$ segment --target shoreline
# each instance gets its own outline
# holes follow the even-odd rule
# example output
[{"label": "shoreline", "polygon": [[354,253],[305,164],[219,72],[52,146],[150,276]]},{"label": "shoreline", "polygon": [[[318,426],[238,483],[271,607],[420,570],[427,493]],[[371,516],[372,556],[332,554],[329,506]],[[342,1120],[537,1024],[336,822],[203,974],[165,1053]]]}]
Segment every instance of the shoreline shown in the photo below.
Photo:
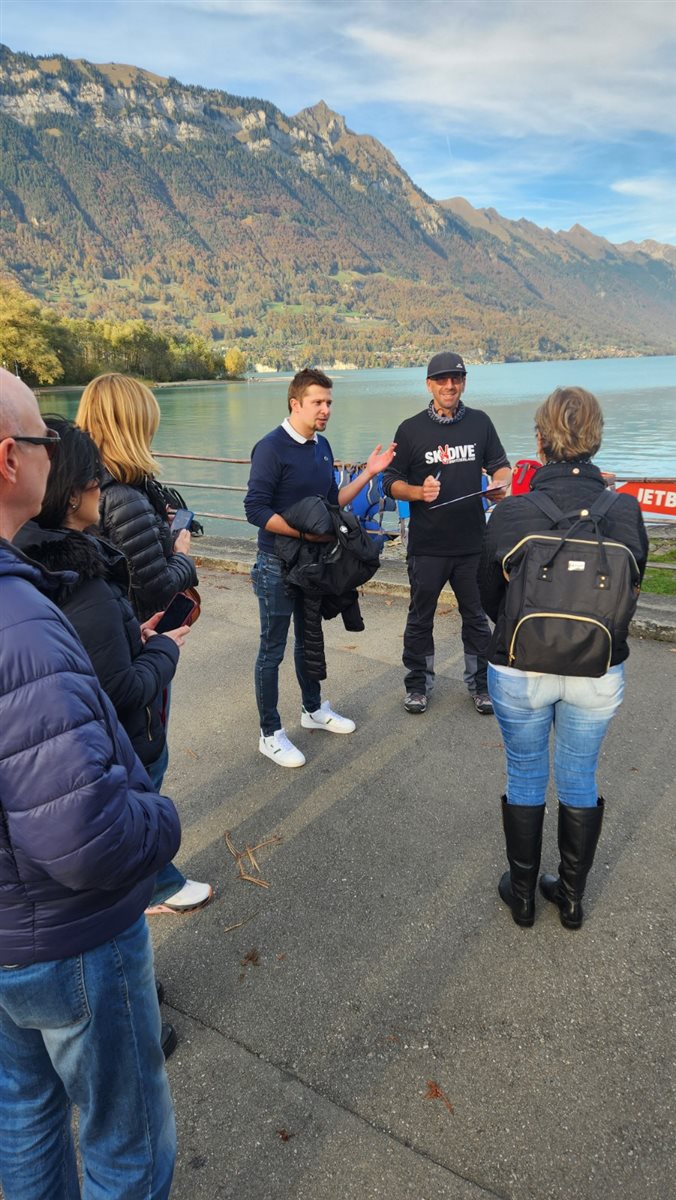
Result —
[{"label": "shoreline", "polygon": [[[676,346],[671,353],[650,353],[634,350],[628,350],[612,354],[605,353],[601,355],[588,354],[571,357],[516,359],[500,359],[484,361],[475,361],[465,355],[466,365],[472,369],[501,366],[528,366],[547,363],[556,364],[562,363],[615,362],[627,359],[633,360],[663,358],[676,358]],[[272,369],[261,372],[253,371],[245,376],[223,379],[192,379],[156,382],[142,380],[153,390],[197,386],[213,386],[218,384],[271,382],[292,379],[294,372],[293,368],[285,368],[280,370]],[[374,367],[361,367],[351,364],[340,363],[333,366],[324,365],[320,369],[331,372],[338,377],[356,372],[382,371],[423,370],[424,363],[404,366],[398,365],[381,365]],[[46,393],[61,393],[85,388],[86,382],[65,384],[41,385],[32,389],[37,396]]]}]

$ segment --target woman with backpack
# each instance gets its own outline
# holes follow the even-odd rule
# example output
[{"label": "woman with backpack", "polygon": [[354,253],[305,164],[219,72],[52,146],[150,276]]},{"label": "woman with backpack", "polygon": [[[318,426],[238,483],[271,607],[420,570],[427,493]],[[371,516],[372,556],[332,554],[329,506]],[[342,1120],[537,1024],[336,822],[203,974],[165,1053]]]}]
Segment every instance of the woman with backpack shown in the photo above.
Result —
[{"label": "woman with backpack", "polygon": [[[603,737],[623,698],[628,626],[648,558],[648,540],[639,505],[632,496],[606,492],[603,476],[591,460],[601,446],[603,416],[596,397],[579,387],[556,388],[535,414],[537,454],[543,465],[534,475],[529,494],[508,497],[494,512],[487,525],[479,570],[480,600],[495,627],[489,652],[488,688],[505,747],[508,791],[502,798],[502,815],[509,869],[499,881],[499,893],[519,926],[533,926],[549,766],[550,732],[554,730],[554,781],[559,800],[558,833],[560,860],[558,875],[541,876],[541,893],[559,908],[561,922],[567,929],[579,929],[583,921],[582,899],[601,830],[605,802],[597,791],[596,770]],[[601,617],[610,591],[619,618]]]},{"label": "woman with backpack", "polygon": [[[190,554],[190,530],[182,529],[172,541],[166,498],[155,477],[160,470],[151,453],[151,443],[160,423],[160,408],[152,392],[138,380],[112,372],[93,379],[83,391],[75,420],[77,425],[88,433],[97,446],[103,466],[99,512],[99,529],[102,536],[126,556],[130,579],[129,596],[138,620],[145,623],[154,613],[165,609],[176,593],[197,585],[196,569]],[[206,905],[213,895],[211,885],[187,879],[172,862],[158,874],[157,889],[147,913],[185,913]],[[154,786],[160,792],[168,763],[168,747],[149,773]],[[168,717],[169,688],[166,692],[163,716],[166,728]]]}]

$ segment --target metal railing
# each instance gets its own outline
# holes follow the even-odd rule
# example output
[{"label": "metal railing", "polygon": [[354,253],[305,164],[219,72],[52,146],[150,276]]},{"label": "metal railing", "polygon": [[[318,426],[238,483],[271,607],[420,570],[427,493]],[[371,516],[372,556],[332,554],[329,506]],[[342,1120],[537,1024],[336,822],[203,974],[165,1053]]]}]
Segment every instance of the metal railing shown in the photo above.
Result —
[{"label": "metal railing", "polygon": [[[249,465],[251,460],[213,456],[201,456],[162,452],[155,452],[154,457],[161,459],[194,461],[241,465]],[[209,484],[177,480],[164,480],[168,485],[173,487],[215,491],[224,491],[242,493],[246,492],[246,487],[237,485]],[[241,515],[222,514],[195,510],[195,516],[219,520],[226,520],[246,523],[246,517]]]},{"label": "metal railing", "polygon": [[[233,465],[250,465],[250,459],[200,455],[189,455],[166,452],[154,452],[154,457],[161,459],[219,463]],[[221,492],[245,493],[247,488],[240,485],[229,485],[176,480],[164,480],[168,485],[183,489],[194,489]],[[195,510],[195,516],[215,520],[222,520],[247,523],[247,517],[240,515],[224,514]],[[658,561],[648,561],[647,566],[653,569],[672,571],[676,570],[676,564],[666,563]],[[659,517],[651,517],[644,514],[645,524],[664,524]],[[337,461],[336,466],[348,465]],[[622,478],[632,478],[622,474]]]}]

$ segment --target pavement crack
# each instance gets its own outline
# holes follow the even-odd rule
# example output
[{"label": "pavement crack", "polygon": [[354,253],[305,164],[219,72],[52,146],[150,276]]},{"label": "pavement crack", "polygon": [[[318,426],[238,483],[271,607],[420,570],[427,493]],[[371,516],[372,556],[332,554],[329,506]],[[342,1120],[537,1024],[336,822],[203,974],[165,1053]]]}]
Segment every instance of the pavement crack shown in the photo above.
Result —
[{"label": "pavement crack", "polygon": [[274,1070],[283,1077],[296,1083],[340,1112],[350,1116],[372,1131],[414,1154],[422,1160],[439,1168],[451,1177],[477,1188],[484,1196],[499,1200],[510,1200],[509,1194],[494,1189],[452,1168],[432,1154],[374,1121],[368,1119],[362,1113],[315,1086],[296,1071],[284,1064],[269,1058],[242,1040],[229,1034],[186,1011],[165,1001],[163,1007],[174,1011],[202,1028],[210,1032]]}]

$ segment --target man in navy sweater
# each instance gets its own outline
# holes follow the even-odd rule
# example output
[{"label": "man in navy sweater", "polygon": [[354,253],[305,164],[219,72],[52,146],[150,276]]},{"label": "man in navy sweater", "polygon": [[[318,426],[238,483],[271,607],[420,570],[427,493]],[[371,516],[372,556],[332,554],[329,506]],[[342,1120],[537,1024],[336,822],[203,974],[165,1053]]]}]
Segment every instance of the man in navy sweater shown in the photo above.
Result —
[{"label": "man in navy sweater", "polygon": [[[328,701],[321,702],[320,682],[308,679],[304,669],[302,600],[290,597],[284,587],[280,559],[274,552],[274,537],[279,534],[299,539],[302,535],[281,516],[293,504],[309,496],[321,496],[331,504],[347,505],[373,477],[388,467],[395,455],[394,442],[384,452],[379,444],[368,458],[365,469],[353,480],[338,491],[333,472],[333,454],[324,433],[332,407],[332,382],[322,371],[308,368],[297,373],[288,387],[289,417],[254,446],[245,509],[248,521],[259,527],[257,560],[252,572],[253,587],[259,601],[261,628],[260,648],[255,666],[255,690],[260,719],[259,751],[282,767],[300,767],[306,762],[303,754],[287,737],[277,708],[279,667],[284,655],[292,615],[295,635],[294,661],[302,698],[301,727],[345,734],[355,731],[355,722],[335,712]],[[316,535],[304,534],[307,541],[329,540]]]},{"label": "man in navy sweater", "polygon": [[434,681],[434,654],[433,623],[438,599],[445,582],[449,582],[456,596],[461,616],[465,664],[464,679],[479,714],[494,712],[487,693],[487,654],[491,631],[480,603],[477,573],[485,525],[484,510],[480,493],[484,469],[493,479],[494,499],[502,499],[511,476],[510,465],[491,420],[483,411],[466,407],[462,401],[467,372],[461,356],[447,351],[432,357],[427,370],[427,388],[431,398],[426,409],[403,422],[396,433],[397,460],[385,474],[384,489],[393,498],[410,502],[408,561],[411,599],[404,639],[403,661],[406,668],[404,708],[411,714],[425,713]]}]

